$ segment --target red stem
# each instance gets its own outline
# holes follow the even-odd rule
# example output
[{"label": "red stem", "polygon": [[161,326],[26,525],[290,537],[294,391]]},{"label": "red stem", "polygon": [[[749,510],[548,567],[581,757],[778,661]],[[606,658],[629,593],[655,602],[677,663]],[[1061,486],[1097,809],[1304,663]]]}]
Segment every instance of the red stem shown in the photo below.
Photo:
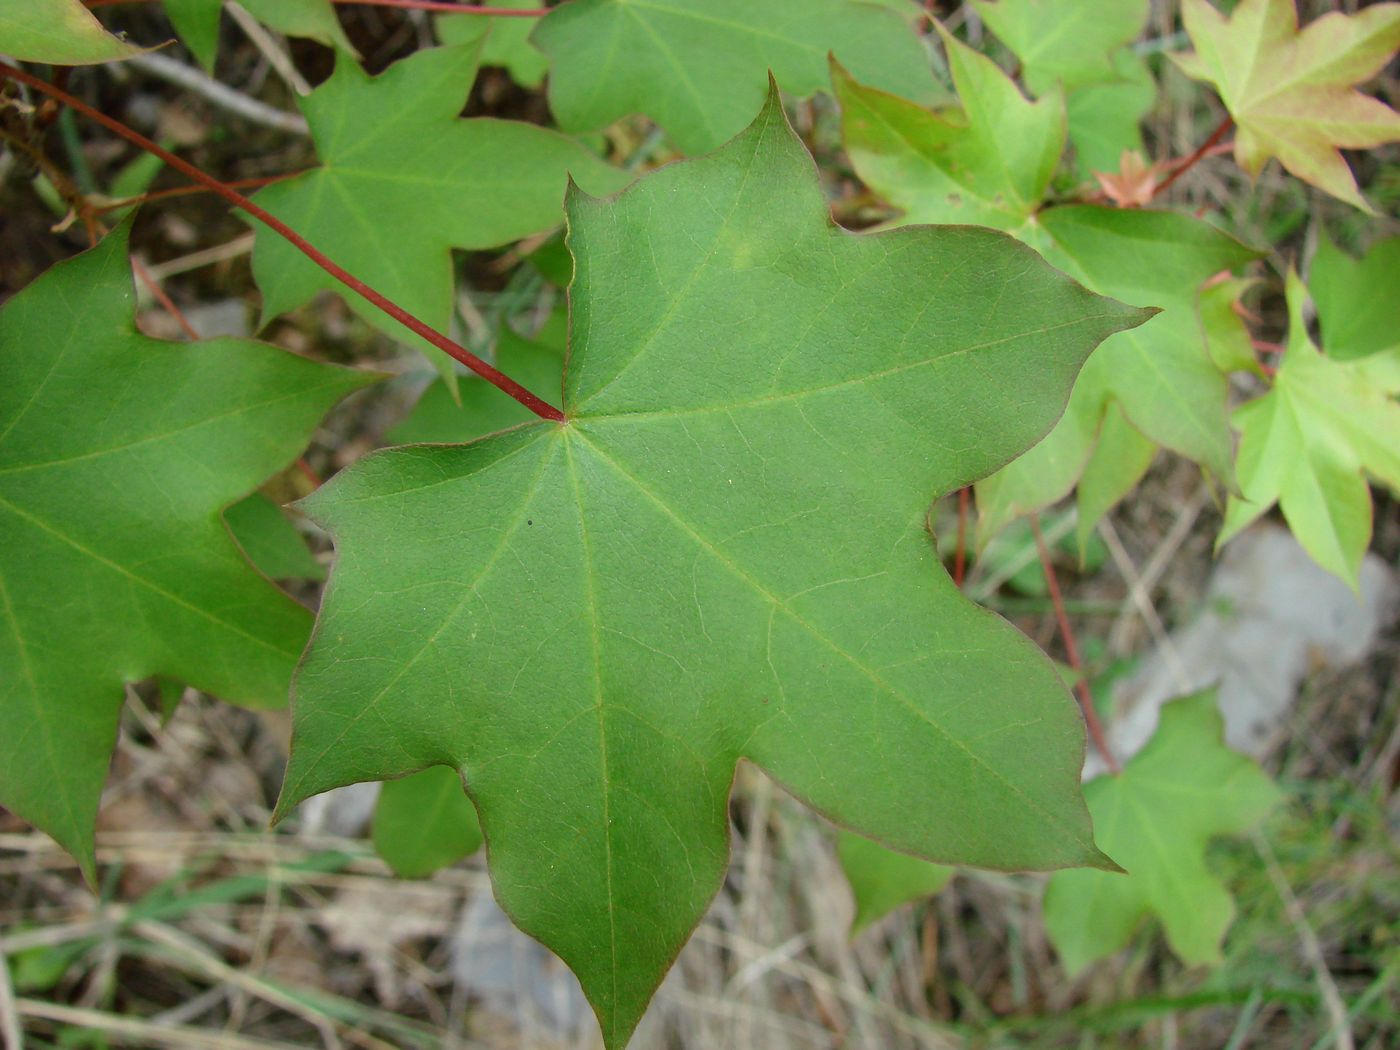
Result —
[{"label": "red stem", "polygon": [[[445,0],[331,0],[332,3],[347,5],[393,7],[405,9],[449,13],[484,15],[496,17],[541,17],[549,13],[549,9],[500,9],[481,5],[452,3]],[[148,2],[152,0],[84,0],[89,9]]]},{"label": "red stem", "polygon": [[23,83],[61,102],[130,142],[159,157],[167,164],[199,183],[276,232],[334,278],[427,341],[460,362],[543,419],[558,422],[566,421],[563,413],[446,336],[440,333],[338,265],[291,228],[246,197],[135,131],[40,78],[0,62],[0,76]]},{"label": "red stem", "polygon": [[954,563],[953,579],[956,586],[961,588],[964,582],[966,562],[966,542],[969,513],[970,487],[965,486],[958,492],[958,517],[957,536]]},{"label": "red stem", "polygon": [[1069,663],[1076,673],[1075,689],[1089,734],[1099,752],[1112,772],[1117,775],[1122,770],[1108,747],[1104,731],[1094,706],[1092,694],[1084,673],[1077,646],[1066,612],[1057,576],[1054,569],[1049,549],[1044,539],[1037,514],[1032,512],[1029,518],[1052,604]]},{"label": "red stem", "polygon": [[1161,194],[1199,161],[1211,152],[1233,125],[1233,119],[1228,113],[1207,139],[1194,151],[1180,162],[1166,178],[1156,186],[1153,192],[1154,197]]},{"label": "red stem", "polygon": [[[111,202],[93,210],[93,215],[102,215],[112,211],[130,207],[135,207],[172,198],[196,194],[210,191],[209,187],[202,185],[188,185],[144,194]],[[224,185],[233,189],[258,188],[295,177],[303,172],[295,172],[279,175],[226,181]]]},{"label": "red stem", "polygon": [[188,319],[140,261],[134,255],[131,259],[131,264],[136,275],[165,310],[177,323],[190,340],[199,341],[199,335]]}]

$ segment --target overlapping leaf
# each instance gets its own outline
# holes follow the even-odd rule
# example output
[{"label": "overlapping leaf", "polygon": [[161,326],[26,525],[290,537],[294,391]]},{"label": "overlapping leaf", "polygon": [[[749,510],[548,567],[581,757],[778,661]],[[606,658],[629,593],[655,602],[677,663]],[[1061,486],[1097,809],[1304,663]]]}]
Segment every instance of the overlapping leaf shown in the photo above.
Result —
[{"label": "overlapping leaf", "polygon": [[107,32],[93,14],[78,0],[0,0],[0,53],[19,60],[65,65],[84,65],[124,59],[140,53],[140,49]]},{"label": "overlapping leaf", "polygon": [[843,135],[852,160],[863,180],[902,209],[905,223],[968,223],[1018,231],[1039,207],[1063,152],[1066,132],[1063,99],[1057,95],[1031,103],[991,60],[944,33],[949,66],[962,108],[932,111],[908,100],[861,83],[837,61],[832,64],[832,80],[842,109]]},{"label": "overlapping leaf", "polygon": [[267,577],[278,580],[323,580],[326,574],[324,567],[313,557],[300,533],[277,505],[261,493],[256,493],[227,508],[224,517],[231,533],[250,561]]},{"label": "overlapping leaf", "polygon": [[1400,353],[1382,353],[1354,361],[1336,361],[1322,354],[1309,338],[1303,313],[1306,291],[1295,273],[1289,274],[1287,289],[1291,325],[1287,347],[1270,392],[1236,410],[1233,421],[1241,433],[1237,467],[1241,497],[1231,498],[1219,542],[1225,543],[1277,502],[1296,538],[1320,565],[1357,587],[1361,560],[1370,541],[1372,512],[1368,474],[1400,493]]},{"label": "overlapping leaf", "polygon": [[856,908],[851,928],[852,936],[901,905],[933,895],[943,888],[955,874],[955,869],[892,850],[865,837],[842,831],[838,840],[838,854],[842,868],[852,891]]},{"label": "overlapping leaf", "polygon": [[[480,15],[445,15],[437,19],[436,25],[440,40],[446,44],[464,44],[482,41],[481,65],[505,68],[514,82],[526,88],[537,88],[542,84],[549,65],[546,56],[530,42],[529,38],[537,23],[535,19],[516,17],[492,17]],[[485,7],[508,8],[521,8],[519,0],[487,0]]]},{"label": "overlapping leaf", "polygon": [[[1146,325],[1109,338],[1084,367],[1065,416],[1048,438],[1025,456],[978,486],[979,534],[982,543],[1016,516],[1056,501],[1072,491],[1091,456],[1102,457],[1086,512],[1086,527],[1145,470],[1151,454],[1144,439],[1193,458],[1219,477],[1231,477],[1231,442],[1226,411],[1226,380],[1208,353],[1198,311],[1198,290],[1213,275],[1242,265],[1256,254],[1205,222],[1172,213],[1080,206],[1039,209],[1064,141],[1062,105],[1056,97],[1030,103],[990,61],[945,35],[962,114],[933,112],[866,87],[835,70],[847,149],[862,180],[903,209],[902,222],[982,222],[1007,229],[1096,292],[1164,311]],[[1106,416],[1115,404],[1136,433],[1114,421],[1101,436]]]},{"label": "overlapping leaf", "polygon": [[1354,89],[1374,76],[1393,58],[1400,41],[1400,3],[1382,3],[1366,6],[1356,14],[1328,13],[1299,31],[1294,0],[1242,0],[1227,19],[1206,0],[1183,0],[1182,15],[1196,51],[1173,57],[1188,76],[1213,83],[1237,125],[1234,157],[1243,168],[1256,176],[1270,157],[1276,157],[1291,174],[1369,212],[1339,148],[1370,148],[1400,139],[1400,115],[1383,103]]},{"label": "overlapping leaf", "polygon": [[1152,77],[1141,58],[1125,47],[1140,34],[1148,13],[1148,0],[1118,0],[1107,5],[1100,0],[974,0],[974,7],[992,31],[1020,59],[1023,81],[1040,98],[1053,91],[1064,92],[1069,136],[1075,147],[1081,172],[1113,170],[1122,151],[1143,149],[1139,122],[1152,105],[1156,93]]},{"label": "overlapping leaf", "polygon": [[[346,36],[336,16],[330,0],[240,0],[243,7],[258,20],[287,35],[308,38],[353,55],[355,50]],[[165,11],[182,40],[206,68],[213,68],[218,51],[220,23],[224,0],[164,0]]]},{"label": "overlapping leaf", "polygon": [[1085,871],[1058,871],[1049,881],[1043,906],[1046,929],[1071,974],[1125,946],[1142,920],[1151,914],[1161,922],[1171,949],[1188,965],[1219,963],[1221,944],[1235,913],[1229,890],[1208,870],[1204,854],[1210,838],[1247,831],[1266,815],[1277,801],[1278,791],[1254,762],[1228,749],[1223,740],[1223,726],[1213,690],[1170,702],[1161,709],[1161,722],[1149,744],[1116,775],[1103,775],[1087,783],[1085,790],[1099,840],[1127,870],[1127,875]]},{"label": "overlapping leaf", "polygon": [[[539,126],[493,119],[459,119],[476,68],[478,45],[424,49],[371,79],[355,63],[342,58],[333,77],[302,102],[322,164],[308,173],[261,190],[256,201],[286,222],[346,269],[442,332],[449,327],[453,306],[452,248],[477,249],[501,245],[562,223],[564,189],[569,176],[590,193],[612,193],[631,179],[572,140]],[[320,290],[341,287],[281,238],[259,228],[253,256],[254,274],[263,293],[265,320],[300,305]],[[397,337],[421,346],[421,340],[352,293],[346,293],[356,309]]]},{"label": "overlapping leaf", "polygon": [[1329,357],[1338,360],[1353,360],[1400,347],[1400,236],[1378,241],[1358,260],[1341,250],[1325,233],[1320,238],[1309,276],[1308,286],[1316,308],[1322,341]]},{"label": "overlapping leaf", "polygon": [[[784,0],[780,3],[743,0],[574,0],[556,7],[536,29],[532,41],[550,57],[549,101],[559,125],[569,131],[593,131],[629,114],[646,114],[664,128],[682,151],[691,155],[713,149],[746,127],[762,104],[770,71],[788,91],[807,96],[827,86],[827,56],[831,52],[862,81],[920,102],[932,103],[939,95],[923,44],[891,2],[869,3],[858,0]],[[899,1],[906,12],[914,12],[913,5]]]},{"label": "overlapping leaf", "polygon": [[375,850],[398,875],[407,878],[423,878],[476,851],[482,845],[482,836],[475,811],[456,770],[435,766],[382,785],[373,820],[371,834]]},{"label": "overlapping leaf", "polygon": [[309,631],[310,616],[250,567],[230,537],[219,513],[293,458],[328,407],[371,376],[317,365],[267,346],[235,339],[171,345],[137,335],[133,322],[134,297],[123,225],[93,250],[56,266],[8,302],[0,313],[0,725],[0,803],[49,832],[93,873],[92,828],[124,698],[123,683],[155,675],[172,677],[241,704],[279,707],[286,699],[291,671]]},{"label": "overlapping leaf", "polygon": [[612,203],[573,193],[567,206],[575,274],[563,424],[534,422],[464,446],[400,448],[369,456],[307,501],[307,511],[331,531],[338,553],[317,636],[298,674],[293,753],[278,812],[338,783],[397,777],[435,764],[461,769],[482,820],[498,899],[521,927],[553,948],[579,975],[612,1048],[624,1044],[665,971],[720,885],[727,859],[727,797],[736,762],[746,756],[831,818],[927,858],[1014,869],[1100,863],[1077,795],[1083,738],[1077,712],[1047,659],[1006,624],[962,598],[942,571],[923,524],[930,499],[993,469],[1042,436],[1060,412],[1078,366],[1098,340],[1146,314],[1087,292],[999,233],[963,227],[853,236],[832,226],[811,160],[785,121],[775,92],[751,128],[715,155],[659,170]]}]

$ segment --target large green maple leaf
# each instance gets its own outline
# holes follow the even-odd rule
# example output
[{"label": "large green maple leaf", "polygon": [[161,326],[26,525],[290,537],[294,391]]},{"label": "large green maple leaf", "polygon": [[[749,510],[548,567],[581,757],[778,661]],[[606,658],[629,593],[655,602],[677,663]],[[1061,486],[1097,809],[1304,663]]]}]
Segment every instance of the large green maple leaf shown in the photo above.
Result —
[{"label": "large green maple leaf", "polygon": [[1064,418],[1041,445],[978,487],[979,535],[982,543],[1018,515],[1052,503],[1070,492],[1087,469],[1096,483],[1085,509],[1099,515],[1148,464],[1154,445],[1162,445],[1201,463],[1218,477],[1231,478],[1231,443],[1226,404],[1228,382],[1209,354],[1198,303],[1199,288],[1214,274],[1243,265],[1257,254],[1204,221],[1173,213],[1075,205],[1041,208],[1065,139],[1064,108],[1058,96],[1031,103],[993,63],[944,33],[962,112],[932,111],[856,82],[837,66],[833,72],[848,152],[860,178],[902,210],[901,223],[979,222],[1004,228],[1097,292],[1140,305],[1161,307],[1163,312],[1144,325],[1111,337],[1089,358]]},{"label": "large green maple leaf", "polygon": [[1212,837],[1249,830],[1276,804],[1279,792],[1254,762],[1230,750],[1223,741],[1223,725],[1213,690],[1170,702],[1161,709],[1159,725],[1149,744],[1116,775],[1102,775],[1087,783],[1085,792],[1100,840],[1125,867],[1128,875],[1081,871],[1056,872],[1047,887],[1043,910],[1047,931],[1071,974],[1125,946],[1141,921],[1150,914],[1160,919],[1172,949],[1188,966],[1220,962],[1220,945],[1235,913],[1227,887],[1206,867],[1205,848]]},{"label": "large green maple leaf", "polygon": [[56,266],[9,301],[0,312],[0,725],[0,803],[54,836],[93,876],[93,824],[123,701],[123,684],[155,675],[178,679],[240,704],[279,707],[285,700],[293,667],[309,633],[310,616],[250,567],[229,535],[220,512],[295,457],[332,403],[375,377],[315,364],[266,345],[226,339],[184,345],[159,342],[137,334],[125,225],[92,250]]},{"label": "large green maple leaf", "polygon": [[1245,170],[1256,176],[1270,157],[1276,157],[1291,174],[1369,212],[1339,148],[1369,148],[1400,139],[1400,115],[1382,102],[1357,92],[1354,86],[1375,77],[1393,57],[1400,42],[1400,3],[1374,3],[1351,17],[1334,11],[1316,20],[1299,32],[1295,0],[1242,0],[1228,18],[1222,15],[1206,0],[1183,0],[1182,17],[1196,51],[1172,57],[1188,76],[1213,83],[1238,127],[1234,157]]},{"label": "large green maple leaf", "polygon": [[[591,193],[615,192],[631,179],[567,137],[535,125],[488,118],[459,119],[475,74],[480,43],[421,50],[372,79],[348,58],[338,61],[334,75],[301,103],[322,164],[309,172],[260,191],[256,202],[284,221],[345,268],[441,332],[450,328],[454,297],[452,249],[482,249],[501,245],[562,224],[564,190],[569,176]],[[400,339],[422,347],[427,343],[336,282],[283,239],[259,226],[253,257],[254,274],[264,297],[264,320],[299,306],[323,289],[340,291],[365,318]]]},{"label": "large green maple leaf", "polygon": [[833,819],[924,857],[1011,869],[1107,863],[1093,845],[1078,793],[1083,737],[1078,714],[1046,657],[1002,620],[963,599],[941,568],[924,523],[931,499],[993,469],[1042,436],[1062,409],[1076,370],[1095,342],[1147,315],[1086,291],[1001,234],[972,228],[917,229],[860,237],[833,227],[811,159],[785,121],[775,90],[753,126],[716,154],[655,172],[613,202],[572,193],[567,206],[574,276],[563,424],[535,421],[466,445],[394,448],[368,457],[306,501],[306,510],[332,533],[338,553],[315,641],[297,674],[293,752],[278,812],[339,783],[401,776],[434,764],[461,770],[479,811],[498,899],[521,927],[553,948],[580,977],[611,1047],[620,1047],[721,882],[727,859],[727,797],[737,761],[746,757]]},{"label": "large green maple leaf", "polygon": [[595,130],[632,113],[646,114],[663,127],[683,152],[694,155],[715,148],[746,126],[762,105],[769,71],[790,91],[806,96],[827,87],[827,58],[831,52],[857,76],[887,90],[926,103],[939,97],[925,49],[904,15],[918,13],[911,3],[846,0],[573,0],[550,11],[531,38],[550,59],[549,101],[560,126],[571,131]]},{"label": "large green maple leaf", "polygon": [[1322,354],[1309,338],[1303,310],[1308,293],[1295,273],[1290,272],[1287,282],[1290,327],[1287,348],[1269,393],[1240,407],[1233,416],[1241,435],[1238,459],[1239,497],[1231,497],[1219,541],[1222,545],[1277,503],[1298,541],[1321,566],[1358,588],[1361,561],[1370,540],[1372,519],[1368,474],[1400,492],[1400,354],[1388,351],[1353,361],[1336,361]]}]

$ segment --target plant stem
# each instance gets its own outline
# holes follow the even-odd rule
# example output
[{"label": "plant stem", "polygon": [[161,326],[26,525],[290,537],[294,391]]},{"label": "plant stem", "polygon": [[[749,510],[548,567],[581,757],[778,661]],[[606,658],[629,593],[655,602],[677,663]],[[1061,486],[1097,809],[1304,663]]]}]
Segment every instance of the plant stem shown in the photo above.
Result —
[{"label": "plant stem", "polygon": [[[195,184],[151,192],[133,197],[110,201],[94,209],[93,214],[102,215],[111,211],[140,206],[169,199],[211,191],[208,186]],[[259,188],[295,177],[303,172],[294,172],[280,175],[226,181],[224,185],[232,189]]]},{"label": "plant stem", "polygon": [[246,197],[132,129],[43,80],[17,68],[0,62],[0,76],[29,86],[57,100],[139,147],[161,158],[164,162],[210,190],[276,232],[334,278],[437,348],[460,362],[543,419],[558,422],[566,420],[563,412],[545,401],[342,268],[286,224]]},{"label": "plant stem", "polygon": [[1162,193],[1205,156],[1216,146],[1233,125],[1233,118],[1228,113],[1207,139],[1194,151],[1180,162],[1172,171],[1153,191],[1154,197]]},{"label": "plant stem", "polygon": [[1031,512],[1029,519],[1052,603],[1069,664],[1077,674],[1075,689],[1089,734],[1108,767],[1116,775],[1122,771],[1109,748],[1103,728],[1094,706],[1092,694],[1083,669],[1074,635],[1070,626],[1057,576],[1054,569],[1049,548],[1044,539],[1037,513]]}]

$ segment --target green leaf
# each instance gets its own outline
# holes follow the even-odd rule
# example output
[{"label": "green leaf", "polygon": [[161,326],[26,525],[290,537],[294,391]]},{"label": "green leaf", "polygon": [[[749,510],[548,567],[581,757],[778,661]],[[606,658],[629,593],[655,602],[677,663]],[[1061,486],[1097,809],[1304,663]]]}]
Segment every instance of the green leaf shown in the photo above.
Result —
[{"label": "green leaf", "polygon": [[1065,107],[1059,95],[1030,103],[992,61],[943,32],[949,64],[962,109],[935,111],[856,81],[841,65],[832,63],[832,81],[842,109],[843,138],[860,178],[902,209],[904,223],[968,223],[1010,230],[1023,226],[1039,206],[1065,146]]},{"label": "green leaf", "polygon": [[1262,377],[1263,373],[1254,350],[1252,335],[1238,310],[1241,299],[1247,291],[1259,283],[1256,278],[1231,278],[1206,283],[1198,295],[1197,314],[1202,334],[1211,359],[1222,372],[1249,371]]},{"label": "green leaf", "polygon": [[939,96],[924,46],[905,18],[885,4],[860,3],[855,0],[785,0],[780,4],[733,0],[575,0],[553,9],[535,31],[531,40],[550,57],[549,104],[561,127],[577,132],[599,129],[628,114],[644,114],[663,127],[683,153],[696,154],[715,148],[746,127],[763,103],[769,72],[792,93],[807,96],[827,86],[827,55],[832,52],[856,76],[873,86],[928,104]]},{"label": "green leaf", "polygon": [[[487,17],[480,15],[446,15],[435,20],[439,38],[443,44],[468,44],[482,41],[481,65],[505,68],[515,83],[526,88],[538,88],[543,82],[549,67],[548,59],[529,39],[537,23],[536,19],[516,17]],[[521,7],[519,0],[486,0],[485,7],[516,8]]]},{"label": "green leaf", "polygon": [[376,377],[311,363],[267,346],[237,339],[173,345],[140,336],[133,325],[134,296],[124,224],[96,248],[50,269],[0,310],[0,725],[0,803],[51,834],[93,877],[93,824],[116,733],[124,683],[163,674],[242,704],[275,707],[285,702],[291,671],[308,634],[309,614],[252,569],[228,534],[220,512],[295,457],[332,403]]},{"label": "green leaf", "polygon": [[1363,95],[1353,87],[1374,77],[1391,61],[1400,42],[1400,4],[1379,2],[1352,16],[1329,12],[1299,32],[1294,0],[1242,0],[1227,19],[1206,0],[1182,0],[1182,19],[1196,51],[1171,56],[1187,75],[1213,84],[1237,125],[1234,156],[1241,167],[1256,177],[1270,157],[1276,157],[1291,174],[1370,213],[1339,148],[1364,149],[1400,140],[1400,115],[1378,99]]},{"label": "green leaf", "polygon": [[163,0],[165,12],[181,41],[189,48],[201,65],[212,72],[214,68],[219,46],[222,0]]},{"label": "green leaf", "polygon": [[[1233,477],[1232,446],[1226,411],[1227,381],[1209,355],[1198,315],[1198,291],[1210,277],[1251,260],[1258,254],[1203,221],[1174,213],[1086,206],[1066,206],[1042,211],[1028,233],[1047,259],[1096,291],[1130,302],[1164,308],[1144,326],[1109,338],[1089,359],[1077,382],[1066,415],[1041,445],[977,487],[980,545],[1017,516],[1058,501],[1073,489],[1094,451],[1107,407],[1116,403],[1136,431],[1149,440],[1191,458],[1227,482]],[[1134,435],[1119,429],[1128,447],[1104,450],[1123,472],[1145,455]],[[1098,519],[1084,521],[1086,530]]]},{"label": "green leaf", "polygon": [[[473,376],[462,379],[458,401],[443,381],[434,382],[424,393],[409,416],[389,431],[386,438],[393,444],[463,442],[536,419],[528,409],[493,385]],[[494,363],[500,370],[527,388],[551,400],[562,387],[563,347],[527,340],[506,327],[498,334]]]},{"label": "green leaf", "polygon": [[[254,18],[287,35],[312,39],[350,55],[357,53],[343,30],[329,0],[241,0],[242,5]],[[165,11],[181,39],[206,69],[213,70],[218,53],[223,0],[164,0]]]},{"label": "green leaf", "polygon": [[1143,150],[1139,123],[1155,102],[1156,87],[1144,62],[1125,47],[1140,35],[1148,13],[1148,0],[1118,0],[1107,4],[1097,0],[974,0],[974,7],[992,31],[1014,52],[1021,64],[1024,83],[1038,98],[1060,89],[1065,95],[1069,136],[1075,147],[1081,173],[1115,170],[1123,150]]},{"label": "green leaf", "polygon": [[272,28],[290,36],[308,38],[350,55],[356,55],[356,50],[345,35],[330,0],[239,0],[242,6],[257,19]]},{"label": "green leaf", "polygon": [[1335,361],[1320,353],[1308,336],[1303,310],[1307,292],[1295,273],[1289,273],[1287,291],[1290,316],[1289,340],[1271,392],[1238,408],[1233,420],[1241,435],[1237,466],[1241,497],[1231,497],[1218,544],[1225,543],[1277,502],[1297,540],[1321,566],[1358,588],[1360,563],[1370,539],[1372,508],[1366,477],[1368,473],[1400,493],[1400,407],[1394,398],[1400,393],[1400,354],[1380,354],[1350,362]]},{"label": "green leaf", "polygon": [[1336,246],[1324,231],[1319,239],[1310,274],[1309,286],[1316,308],[1322,341],[1330,357],[1339,360],[1354,360],[1400,346],[1400,298],[1395,294],[1400,285],[1400,236],[1375,242],[1361,259],[1354,259]]},{"label": "green leaf", "polygon": [[892,850],[865,837],[842,831],[838,839],[838,853],[841,865],[853,893],[856,909],[850,935],[855,936],[867,926],[900,906],[935,894],[945,886],[955,873],[955,869]]},{"label": "green leaf", "polygon": [[[384,783],[374,819],[373,839],[377,853],[402,877],[425,877],[475,851],[482,842],[476,813],[464,791],[459,773],[441,766]],[[536,418],[518,402],[477,376],[462,379],[459,400],[455,400],[444,381],[436,381],[426,390],[409,416],[387,433],[390,443],[445,443],[466,441],[530,421]],[[550,392],[560,390],[563,374],[563,337],[547,330],[533,342],[506,328],[498,334],[494,364],[528,389]]]},{"label": "green leaf", "polygon": [[1114,61],[1117,50],[1136,39],[1148,17],[1148,0],[1066,0],[972,0],[972,5],[994,34],[1014,52],[1022,65],[1027,84],[1039,95],[1056,82],[1067,88],[1117,79]]},{"label": "green leaf", "polygon": [[[321,164],[310,172],[263,189],[255,199],[348,270],[441,332],[449,329],[455,288],[451,250],[496,247],[562,223],[564,188],[569,176],[590,193],[612,193],[631,180],[572,140],[534,125],[491,119],[459,119],[476,68],[477,47],[459,46],[421,50],[373,79],[343,56],[333,76],[302,102]],[[259,226],[253,256],[253,273],[264,296],[263,321],[300,306],[320,290],[343,291],[341,286],[281,238]],[[368,321],[409,344],[426,348],[426,343],[353,293],[343,294]],[[433,359],[447,368],[446,356],[434,352]]]},{"label": "green leaf", "polygon": [[[1204,222],[1172,213],[1084,206],[1039,209],[1063,143],[1063,109],[1057,97],[1030,104],[996,65],[945,35],[954,79],[964,106],[962,114],[935,113],[860,85],[835,69],[847,148],[858,174],[870,187],[900,207],[906,223],[974,222],[1007,228],[1094,291],[1140,305],[1163,307],[1163,313],[1141,327],[1113,336],[1091,357],[1079,379],[1065,416],[1041,446],[978,486],[979,546],[1018,515],[1053,503],[1071,492],[1094,451],[1106,409],[1116,403],[1140,435],[1193,459],[1228,482],[1232,475],[1232,444],[1226,411],[1227,380],[1210,358],[1198,315],[1198,291],[1209,278],[1244,264],[1258,254]],[[1106,450],[1120,479],[1146,455],[1135,434],[1119,429],[1126,447]]]},{"label": "green leaf", "polygon": [[107,32],[94,15],[78,0],[0,0],[0,53],[19,60],[69,66],[100,63],[128,58],[143,51]]},{"label": "green leaf", "polygon": [[323,580],[326,574],[324,567],[313,557],[301,535],[276,504],[263,495],[256,493],[229,507],[223,515],[229,530],[250,561],[268,578],[276,580]]},{"label": "green leaf", "polygon": [[1076,527],[1078,549],[1082,563],[1094,538],[1095,525],[1141,482],[1156,455],[1157,445],[1138,431],[1128,420],[1117,403],[1110,403],[1105,412],[1097,441],[1079,479],[1076,492],[1078,512]]},{"label": "green leaf", "polygon": [[1148,745],[1117,775],[1101,775],[1084,786],[1099,838],[1128,872],[1059,871],[1048,881],[1043,912],[1048,933],[1071,975],[1124,947],[1143,918],[1151,914],[1161,922],[1172,951],[1188,965],[1219,964],[1221,944],[1235,913],[1232,897],[1205,864],[1205,848],[1212,837],[1248,831],[1276,805],[1279,792],[1253,761],[1231,751],[1223,742],[1223,726],[1213,689],[1163,705],[1160,724]]},{"label": "green leaf", "polygon": [[1123,151],[1144,152],[1141,121],[1153,108],[1159,91],[1145,61],[1125,48],[1115,55],[1112,62],[1114,73],[1110,78],[1077,86],[1065,95],[1069,139],[1074,146],[1079,173],[1083,176],[1095,171],[1117,171]]},{"label": "green leaf", "polygon": [[396,777],[436,764],[462,770],[488,839],[495,894],[520,927],[550,946],[579,976],[611,1048],[623,1046],[662,977],[721,884],[727,860],[727,799],[737,760],[746,757],[834,821],[929,859],[1013,869],[1110,863],[1094,848],[1078,795],[1083,736],[1077,710],[1044,655],[1005,623],[963,598],[942,569],[924,528],[930,500],[990,471],[1040,438],[1060,412],[1078,366],[1097,340],[1146,314],[1087,292],[1002,235],[973,228],[916,229],[859,237],[834,227],[811,159],[784,120],[776,89],[753,126],[712,156],[659,169],[612,202],[572,192],[566,207],[575,262],[564,425],[538,421],[462,446],[411,446],[370,455],[305,501],[307,512],[331,532],[338,553],[317,636],[299,671],[292,758],[277,812],[337,784]]},{"label": "green leaf", "polygon": [[474,808],[463,788],[462,778],[456,770],[441,766],[435,766],[403,778],[389,781],[382,785],[370,833],[376,852],[400,877],[424,878],[475,852],[482,845],[482,836]]}]

